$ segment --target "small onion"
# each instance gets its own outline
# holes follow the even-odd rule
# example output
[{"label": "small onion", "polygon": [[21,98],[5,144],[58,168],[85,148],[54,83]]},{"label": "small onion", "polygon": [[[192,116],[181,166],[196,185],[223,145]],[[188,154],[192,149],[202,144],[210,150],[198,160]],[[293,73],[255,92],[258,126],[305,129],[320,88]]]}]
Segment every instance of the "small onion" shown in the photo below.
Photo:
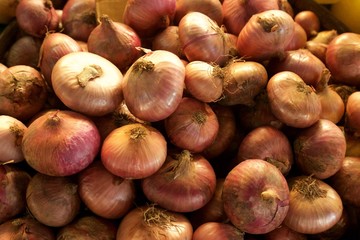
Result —
[{"label": "small onion", "polygon": [[216,115],[209,104],[190,97],[184,97],[181,101],[177,109],[168,117],[164,121],[164,125],[166,133],[170,141],[176,146],[183,149],[186,149],[192,152],[201,152],[211,145],[214,141],[219,131],[219,123]]},{"label": "small onion", "polygon": [[77,215],[79,213],[81,201],[77,189],[78,187],[75,181],[69,177],[57,177],[45,175],[40,173],[36,173],[29,182],[26,192],[26,203],[28,208],[32,215],[40,222],[48,226],[55,227],[60,227],[69,224]]},{"label": "small onion", "polygon": [[28,120],[41,110],[44,106],[47,99],[47,89],[46,82],[40,72],[36,69],[32,67],[24,65],[16,65],[5,70],[0,74],[0,114],[11,116],[21,121]]},{"label": "small onion", "polygon": [[151,205],[147,206],[141,206],[130,211],[121,221],[117,231],[116,240],[127,240],[131,239],[142,240],[157,240],[161,239],[174,240],[192,239],[193,233],[193,229],[189,221],[186,216],[180,213],[165,210],[155,205]]},{"label": "small onion", "polygon": [[280,226],[287,214],[289,207],[289,189],[285,178],[278,168],[271,164],[261,159],[248,159],[235,166],[228,174],[225,179],[222,196],[224,205],[225,212],[231,223],[244,232],[252,234],[264,234],[269,232]]},{"label": "small onion", "polygon": [[132,180],[123,179],[112,174],[106,170],[100,161],[96,161],[80,173],[78,178],[79,194],[82,201],[92,212],[101,217],[109,219],[115,219],[123,216],[131,209],[135,196],[135,187]]},{"label": "small onion", "polygon": [[220,99],[223,92],[223,87],[224,71],[220,66],[206,62],[202,61],[191,61],[186,65],[185,70],[185,84],[186,90],[190,95],[199,100],[207,103],[211,102],[215,102]]},{"label": "small onion", "polygon": [[168,154],[167,160],[158,172],[142,180],[142,189],[147,199],[170,211],[181,212],[189,212],[197,210],[206,205],[211,200],[216,188],[216,176],[214,170],[210,164],[205,158],[198,154],[192,155],[188,150],[184,150],[179,154]]},{"label": "small onion", "polygon": [[181,44],[179,36],[179,27],[174,25],[166,27],[163,31],[162,31],[155,35],[152,41],[152,49],[155,50],[166,50],[171,52],[178,56],[179,58],[183,59],[185,58]]},{"label": "small onion", "polygon": [[268,10],[253,15],[247,22],[239,34],[237,44],[237,49],[242,57],[246,59],[258,60],[266,60],[270,58],[283,56],[289,43],[293,39],[294,29],[294,20],[289,14],[281,10]]},{"label": "small onion", "polygon": [[100,22],[91,32],[87,41],[88,51],[94,53],[103,57],[110,61],[121,70],[125,71],[142,53],[139,49],[141,45],[141,41],[138,35],[132,28],[127,25],[123,23],[112,21],[108,15],[102,15],[99,20]]},{"label": "small onion", "polygon": [[66,54],[57,61],[53,67],[51,77],[52,86],[55,93],[64,104],[72,110],[77,111],[90,116],[101,116],[114,111],[119,105],[123,99],[122,90],[123,75],[117,67],[108,60],[94,53],[78,51]]},{"label": "small onion", "polygon": [[30,216],[26,216],[22,217],[19,217],[9,220],[4,223],[0,225],[0,239],[13,240],[25,239],[48,240],[56,240],[54,229],[41,223],[34,218]]},{"label": "small onion", "polygon": [[359,185],[360,179],[360,157],[346,156],[339,171],[334,174],[330,179],[330,185],[335,189],[342,199],[344,203],[359,207],[360,205],[360,194],[358,190],[357,190]]},{"label": "small onion", "polygon": [[21,29],[28,34],[35,37],[44,37],[48,31],[57,30],[59,26],[60,20],[59,16],[56,12],[51,0],[20,0],[16,8],[16,19],[20,29]]},{"label": "small onion", "polygon": [[97,240],[102,239],[111,240],[115,240],[117,230],[116,225],[112,222],[97,216],[93,215],[86,215],[78,218],[74,220],[74,221],[59,229],[56,236],[58,240],[66,240],[70,239],[83,240]]},{"label": "small onion", "polygon": [[336,191],[329,185],[323,181],[310,176],[300,175],[289,179],[288,178],[288,183],[290,190],[290,203],[288,212],[283,223],[291,229],[300,233],[309,234],[315,234],[320,233],[329,229],[335,225],[338,222],[342,215],[343,207],[342,200]]},{"label": "small onion", "polygon": [[26,189],[31,179],[30,174],[24,170],[13,165],[0,165],[0,183],[1,181],[0,190],[0,224],[1,224],[7,221],[24,212],[26,207]]},{"label": "small onion", "polygon": [[343,119],[345,112],[345,106],[344,102],[341,97],[333,88],[329,87],[328,83],[325,84],[321,84],[324,85],[320,88],[321,87],[317,86],[317,94],[319,97],[321,104],[321,111],[320,118],[329,120],[336,124],[337,124]]},{"label": "small onion", "polygon": [[248,159],[262,159],[272,164],[278,168],[283,175],[287,175],[290,171],[292,167],[293,161],[293,152],[291,143],[287,136],[280,130],[271,126],[261,126],[254,129],[247,134],[243,139],[240,144],[237,155],[237,163],[241,162]]},{"label": "small onion", "polygon": [[254,105],[254,97],[260,93],[266,86],[268,79],[268,75],[266,70],[264,66],[258,62],[250,61],[233,61],[227,65],[224,70],[223,96],[218,103],[225,105],[231,106],[239,104],[250,106]]},{"label": "small onion", "polygon": [[277,118],[285,124],[292,127],[301,128],[309,127],[320,119],[321,109],[321,102],[314,89],[305,83],[301,77],[295,73],[290,71],[282,71],[270,77],[266,88],[271,110],[275,117]]},{"label": "small onion", "polygon": [[304,29],[306,32],[308,37],[310,38],[317,35],[320,30],[321,24],[320,25],[320,20],[318,16],[314,11],[308,10],[301,10],[303,11],[299,11],[294,17],[294,21],[301,25]]},{"label": "small onion", "polygon": [[183,63],[177,55],[165,50],[155,50],[148,53],[136,60],[126,72],[124,79],[123,92],[126,105],[132,114],[136,117],[145,121],[153,122],[165,119],[167,117],[175,111],[181,100],[184,91],[185,67]]},{"label": "small onion", "polygon": [[51,74],[54,66],[57,61],[63,56],[69,53],[74,52],[82,51],[82,49],[78,43],[71,37],[63,33],[59,32],[49,32],[45,37],[42,42],[40,50],[40,54],[38,65],[47,83],[50,87],[52,86],[51,79]]},{"label": "small onion", "polygon": [[360,91],[357,91],[348,96],[346,107],[345,128],[346,132],[353,134],[356,137],[360,137],[360,111],[359,107],[360,101]]},{"label": "small onion", "polygon": [[56,176],[68,176],[79,172],[84,169],[92,162],[99,151],[100,145],[100,135],[96,126],[88,117],[76,112],[65,110],[49,110],[42,113],[31,122],[22,139],[22,145],[23,153],[27,163],[33,168],[39,172],[49,175]]},{"label": "small onion", "polygon": [[67,0],[62,10],[63,10],[61,22],[63,27],[63,33],[71,37],[76,40],[87,42],[89,36],[91,32],[98,24],[96,17],[96,0],[80,0],[82,1],[74,0]]},{"label": "small onion", "polygon": [[154,127],[139,123],[132,124],[128,124],[113,130],[106,138],[103,143],[101,150],[101,160],[107,170],[113,174],[120,177],[130,179],[139,179],[147,177],[158,171],[165,161],[167,153],[167,143],[162,133]]},{"label": "small onion", "polygon": [[233,240],[231,239],[243,240],[244,238],[244,232],[243,232],[231,224],[227,223],[213,222],[207,222],[201,225],[194,231],[192,240],[215,240],[219,239],[226,240]]},{"label": "small onion", "polygon": [[0,159],[0,163],[14,163],[19,162],[24,160],[24,156],[22,150],[21,144],[24,133],[28,127],[24,123],[13,117],[5,115],[0,115],[0,144],[2,147]]},{"label": "small onion", "polygon": [[319,179],[325,179],[333,175],[341,168],[346,152],[346,139],[341,129],[334,123],[329,120],[321,119],[311,126],[301,131],[295,138],[293,143],[294,147],[295,163],[305,175],[311,175]]}]

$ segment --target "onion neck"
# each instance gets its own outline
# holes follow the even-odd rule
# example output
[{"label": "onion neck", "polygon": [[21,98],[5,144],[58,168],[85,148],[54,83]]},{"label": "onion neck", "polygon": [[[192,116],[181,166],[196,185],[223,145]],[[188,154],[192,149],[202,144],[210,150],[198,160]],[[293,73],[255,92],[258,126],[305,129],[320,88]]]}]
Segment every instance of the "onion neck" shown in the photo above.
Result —
[{"label": "onion neck", "polygon": [[322,71],[320,78],[318,83],[317,81],[315,88],[317,93],[321,92],[327,89],[329,80],[330,80],[331,75],[330,71],[326,68]]},{"label": "onion neck", "polygon": [[151,206],[150,206],[144,211],[143,216],[144,223],[150,227],[153,227],[166,228],[173,225],[173,221],[174,221],[173,217],[166,213],[166,211],[156,207],[153,205]]},{"label": "onion neck", "polygon": [[147,135],[146,130],[144,127],[140,126],[132,128],[129,132],[129,135],[130,139],[134,141],[138,141],[144,139],[146,136]]},{"label": "onion neck", "polygon": [[205,123],[207,118],[206,114],[202,111],[198,111],[194,113],[192,117],[192,120],[196,123],[200,125],[206,124]]},{"label": "onion neck", "polygon": [[152,72],[154,70],[155,64],[150,61],[144,59],[142,60],[137,61],[139,62],[134,63],[133,68],[136,73],[148,72]]},{"label": "onion neck", "polygon": [[168,176],[169,180],[174,180],[178,178],[180,176],[182,176],[191,172],[190,169],[193,158],[191,153],[187,150],[183,150],[181,153],[175,156],[175,160],[172,161],[169,165],[168,171],[166,175]]},{"label": "onion neck", "polygon": [[93,65],[86,66],[76,77],[79,84],[82,88],[85,88],[89,81],[90,81],[102,76],[103,74],[102,68],[98,65],[92,64]]},{"label": "onion neck", "polygon": [[320,188],[318,183],[316,179],[310,176],[306,178],[299,180],[295,180],[295,182],[293,186],[292,187],[291,191],[296,191],[301,194],[304,198],[310,201],[317,200],[315,199],[321,198],[325,198],[327,194],[326,190]]},{"label": "onion neck", "polygon": [[15,144],[16,146],[20,146],[21,144],[24,133],[24,129],[21,128],[17,123],[13,123],[9,128],[10,132],[14,135],[16,140],[15,139]]},{"label": "onion neck", "polygon": [[51,113],[45,122],[45,126],[53,128],[59,126],[60,124],[61,119],[58,114],[60,110],[56,110],[52,115]]}]

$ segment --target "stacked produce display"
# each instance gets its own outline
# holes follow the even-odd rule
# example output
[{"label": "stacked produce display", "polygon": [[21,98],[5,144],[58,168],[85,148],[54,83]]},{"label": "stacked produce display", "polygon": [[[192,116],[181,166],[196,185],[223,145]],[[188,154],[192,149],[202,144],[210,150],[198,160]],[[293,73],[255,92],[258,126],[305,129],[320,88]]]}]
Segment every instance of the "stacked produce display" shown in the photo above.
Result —
[{"label": "stacked produce display", "polygon": [[112,9],[99,8],[100,0],[3,0],[0,7],[0,93],[0,239],[105,239],[123,240],[136,239],[208,240],[223,239],[287,239],[291,240],[360,239],[360,33],[355,23],[338,15],[341,6],[346,6],[350,0],[327,1],[263,0],[140,0],[114,1]]}]

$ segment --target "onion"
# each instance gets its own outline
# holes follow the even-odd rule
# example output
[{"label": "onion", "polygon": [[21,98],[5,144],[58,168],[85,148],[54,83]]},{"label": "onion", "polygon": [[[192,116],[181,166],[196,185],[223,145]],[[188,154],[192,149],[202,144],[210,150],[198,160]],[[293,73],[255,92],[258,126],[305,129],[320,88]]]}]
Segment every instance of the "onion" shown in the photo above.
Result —
[{"label": "onion", "polygon": [[252,234],[264,234],[269,232],[280,226],[287,214],[289,207],[289,189],[284,175],[273,165],[261,159],[248,159],[235,166],[228,174],[225,179],[222,196],[224,205],[224,210],[230,221],[234,225],[242,231]]},{"label": "onion", "polygon": [[91,32],[98,24],[96,17],[96,0],[84,0],[80,1],[76,0],[67,0],[67,1],[63,8],[62,19],[61,18],[63,29],[63,33],[66,34],[76,40],[87,42],[89,36]]},{"label": "onion", "polygon": [[103,57],[109,60],[121,70],[125,71],[137,58],[139,58],[142,52],[138,49],[141,45],[141,41],[137,33],[129,26],[119,22],[115,22],[110,19],[108,15],[104,15],[99,18],[100,24],[92,30],[89,36],[87,43],[88,47],[88,51],[94,53]]},{"label": "onion", "polygon": [[49,32],[43,40],[41,45],[39,62],[38,62],[40,70],[49,86],[52,87],[51,76],[52,71],[55,64],[61,57],[69,53],[82,51],[81,45],[71,37],[63,33],[59,32]]},{"label": "onion", "polygon": [[295,73],[290,71],[281,71],[270,78],[266,88],[270,106],[274,116],[285,124],[292,127],[299,128],[305,128],[310,126],[319,120],[321,111],[321,102],[314,89],[305,83],[301,77]]},{"label": "onion", "polygon": [[188,216],[191,223],[194,228],[195,229],[199,227],[199,226],[208,222],[219,222],[226,223],[228,219],[224,211],[223,203],[222,198],[222,191],[225,178],[219,178],[219,176],[216,180],[216,188],[214,193],[210,201],[204,206],[199,209],[189,213]]},{"label": "onion", "polygon": [[329,120],[321,119],[309,127],[302,130],[294,139],[294,145],[295,163],[305,175],[311,175],[319,179],[326,179],[333,175],[341,168],[346,152],[346,142],[345,137],[341,129],[334,123]]},{"label": "onion", "polygon": [[32,36],[37,37],[44,37],[48,31],[57,30],[60,21],[59,16],[56,12],[51,0],[20,0],[16,8],[16,19],[20,29]]},{"label": "onion", "polygon": [[174,25],[166,27],[163,31],[162,31],[158,33],[153,37],[152,44],[152,49],[155,50],[165,50],[173,53],[179,57],[179,58],[184,59],[185,57],[181,44],[179,36],[179,27]]},{"label": "onion", "polygon": [[174,24],[179,24],[180,21],[187,13],[192,12],[200,12],[208,16],[216,22],[219,26],[222,25],[223,19],[222,5],[220,1],[216,0],[177,0],[176,3],[176,10],[174,18]]},{"label": "onion", "polygon": [[346,156],[341,166],[340,170],[333,175],[330,179],[330,184],[336,191],[340,196],[344,203],[359,207],[360,205],[360,195],[357,190],[360,179],[360,157]]},{"label": "onion", "polygon": [[95,124],[87,117],[79,113],[66,110],[47,110],[41,114],[31,122],[22,139],[22,145],[23,153],[27,163],[36,170],[44,174],[55,176],[68,176],[79,172],[84,169],[92,162],[99,151],[100,145],[100,136]]},{"label": "onion", "polygon": [[303,27],[307,34],[308,38],[310,38],[317,35],[320,30],[321,24],[320,25],[320,20],[318,16],[316,13],[310,10],[303,10],[299,12],[294,16],[294,21],[301,25]]},{"label": "onion", "polygon": [[360,70],[356,67],[359,65],[360,57],[360,49],[359,45],[360,41],[360,34],[348,32],[347,33],[343,33],[334,38],[328,45],[326,53],[326,64],[329,69],[331,73],[333,78],[333,82],[337,83],[341,83],[353,86],[360,86]]},{"label": "onion", "polygon": [[244,233],[232,225],[227,223],[211,222],[206,222],[200,226],[194,231],[192,240],[201,240],[205,239],[210,240],[215,240],[219,239],[226,240],[233,240],[231,239],[243,240],[244,238]]},{"label": "onion", "polygon": [[353,135],[346,132],[345,131],[346,145],[346,156],[359,157],[360,157],[360,138],[358,137],[353,136]]},{"label": "onion", "polygon": [[21,213],[25,210],[26,206],[26,189],[30,181],[31,177],[29,173],[24,170],[13,165],[0,165],[0,180],[1,184],[0,189],[0,203],[1,201],[0,210],[0,224],[1,224],[13,218]]},{"label": "onion", "polygon": [[48,240],[55,240],[56,238],[54,230],[52,228],[41,223],[32,217],[28,216],[23,216],[25,217],[20,217],[9,220],[4,223],[0,225],[0,239],[12,240],[25,239]]},{"label": "onion", "polygon": [[69,239],[86,240],[110,239],[115,239],[117,229],[114,223],[102,218],[95,215],[86,215],[78,218],[74,220],[74,221],[59,229],[57,235],[57,240],[65,240]]},{"label": "onion", "polygon": [[185,84],[186,90],[190,95],[199,100],[208,103],[215,102],[220,99],[223,92],[223,87],[224,71],[220,66],[206,62],[202,61],[192,61],[186,65],[185,70]]},{"label": "onion", "polygon": [[266,234],[265,235],[265,240],[277,240],[281,239],[292,240],[308,240],[307,235],[295,231],[285,225],[282,225],[277,228]]},{"label": "onion", "polygon": [[26,203],[28,208],[32,215],[40,222],[48,226],[55,227],[60,227],[69,224],[77,215],[79,213],[81,201],[77,190],[78,186],[72,178],[68,177],[60,177],[48,176],[37,172],[31,179],[26,190]]},{"label": "onion", "polygon": [[0,115],[0,144],[2,147],[0,159],[0,162],[5,163],[13,163],[20,162],[24,160],[24,156],[22,150],[21,144],[24,133],[27,129],[27,127],[24,123],[13,117],[5,115]]},{"label": "onion", "polygon": [[359,108],[360,100],[360,91],[357,91],[348,96],[346,107],[345,127],[345,131],[352,134],[356,137],[360,137],[360,112]]},{"label": "onion", "polygon": [[6,65],[9,67],[17,65],[26,65],[31,67],[36,68],[38,67],[39,57],[39,53],[42,42],[42,38],[34,37],[29,35],[25,35],[20,37],[11,45],[6,55]]},{"label": "onion", "polygon": [[188,219],[183,214],[165,210],[157,206],[152,205],[148,206],[146,205],[134,209],[127,214],[121,221],[117,231],[116,240],[127,240],[131,239],[144,240],[157,240],[161,238],[171,240],[192,239],[193,229]]},{"label": "onion", "polygon": [[293,161],[293,152],[291,143],[287,136],[280,130],[271,126],[261,126],[254,129],[247,134],[243,139],[240,144],[237,155],[237,163],[241,162],[248,159],[262,159],[272,164],[278,168],[283,175],[287,175],[290,171],[292,167]]},{"label": "onion", "polygon": [[326,53],[328,45],[323,43],[320,43],[310,40],[311,41],[307,41],[304,47],[304,48],[308,50],[314,55],[318,58],[324,63],[326,62]]},{"label": "onion", "polygon": [[123,21],[137,32],[141,38],[147,37],[151,37],[155,35],[170,25],[174,17],[176,8],[176,0],[172,0],[160,1],[158,0],[152,1],[134,0],[130,0],[126,2],[125,8],[123,14]]},{"label": "onion", "polygon": [[225,37],[225,33],[223,29],[212,19],[208,16],[200,12],[189,12],[182,18],[178,25],[179,27],[179,35],[182,48],[187,60],[191,61],[200,60],[198,61],[212,62],[221,66],[224,66],[231,56],[230,53],[230,47]]},{"label": "onion", "polygon": [[272,74],[274,74],[283,71],[290,71],[297,74],[307,85],[310,85],[316,89],[317,89],[319,83],[323,84],[328,82],[330,76],[330,72],[322,61],[314,55],[308,50],[303,48],[287,51],[282,59],[272,59],[267,67]]},{"label": "onion", "polygon": [[202,156],[198,154],[193,155],[187,150],[182,150],[180,154],[172,153],[168,154],[167,160],[158,172],[142,180],[142,189],[147,199],[170,211],[181,212],[189,212],[197,210],[206,205],[211,199],[215,191],[216,185],[216,178],[214,170],[208,161]]},{"label": "onion", "polygon": [[323,83],[321,87],[318,85],[316,91],[317,89],[317,95],[319,96],[321,104],[321,111],[320,118],[329,120],[336,124],[337,124],[343,119],[345,111],[345,106],[344,102],[339,94],[332,88],[327,84],[329,83]]},{"label": "onion", "polygon": [[18,4],[18,0],[2,0],[0,4],[0,24],[7,24],[11,22],[16,16],[16,8]]},{"label": "onion", "polygon": [[101,160],[107,170],[113,174],[120,177],[130,179],[139,179],[147,177],[158,171],[165,161],[167,153],[167,143],[162,133],[154,127],[139,123],[133,123],[135,124],[130,124],[117,128],[110,133],[104,141],[101,150]]},{"label": "onion", "polygon": [[342,200],[336,191],[329,185],[323,181],[310,176],[300,175],[289,179],[288,178],[288,183],[290,190],[290,204],[288,212],[283,223],[291,229],[300,233],[309,234],[315,234],[320,233],[329,229],[335,225],[338,222],[342,215],[343,207]]},{"label": "onion", "polygon": [[24,65],[15,65],[17,66],[9,67],[0,74],[0,114],[11,116],[21,121],[28,120],[41,110],[44,106],[47,99],[47,88],[45,80],[39,71],[34,68]]},{"label": "onion", "polygon": [[265,88],[268,80],[268,75],[266,70],[264,66],[258,62],[252,61],[233,61],[227,65],[224,69],[225,74],[224,78],[223,91],[223,98],[218,102],[221,104],[231,106],[239,104],[250,106],[254,105],[254,97],[259,94],[261,90]]},{"label": "onion", "polygon": [[298,49],[305,48],[307,42],[307,35],[304,29],[301,25],[296,22],[294,22],[294,32],[292,40],[289,43],[286,48],[286,50],[294,50]]},{"label": "onion", "polygon": [[219,128],[219,123],[215,114],[210,105],[190,97],[184,97],[181,101],[177,109],[168,117],[164,121],[164,125],[166,133],[171,143],[180,148],[188,150],[192,152],[201,152],[211,145],[214,141],[217,135]]},{"label": "onion", "polygon": [[148,53],[136,60],[128,70],[124,76],[123,92],[126,105],[132,114],[136,117],[145,121],[153,122],[165,119],[166,118],[175,111],[181,100],[184,90],[185,70],[185,66],[177,55],[165,50],[156,50]]},{"label": "onion", "polygon": [[319,31],[316,35],[309,39],[310,41],[320,43],[326,44],[326,45],[330,43],[333,39],[339,35],[337,31],[338,30],[332,29],[330,30],[323,30]]},{"label": "onion", "polygon": [[80,173],[78,178],[79,190],[79,194],[82,201],[92,212],[101,217],[108,219],[115,219],[123,216],[131,209],[135,196],[135,187],[132,180],[123,179],[112,174],[106,170],[100,161],[96,161]]},{"label": "onion", "polygon": [[237,44],[237,49],[239,53],[244,59],[257,60],[257,61],[270,59],[270,58],[283,56],[289,43],[293,39],[294,29],[294,20],[289,14],[281,10],[268,10],[253,15],[247,22],[239,34]]},{"label": "onion", "polygon": [[51,79],[54,92],[64,104],[72,110],[77,111],[89,116],[101,116],[113,112],[119,105],[123,99],[122,90],[123,76],[119,69],[112,63],[108,60],[96,54],[88,52],[73,52],[65,55],[58,60],[53,67],[51,75]]},{"label": "onion", "polygon": [[212,144],[203,150],[202,153],[205,158],[210,160],[215,158],[219,156],[223,153],[230,148],[231,144],[234,142],[237,129],[237,120],[232,108],[228,106],[224,106],[217,104],[212,104],[210,106],[214,112],[217,118],[219,125],[219,129],[215,139]]}]

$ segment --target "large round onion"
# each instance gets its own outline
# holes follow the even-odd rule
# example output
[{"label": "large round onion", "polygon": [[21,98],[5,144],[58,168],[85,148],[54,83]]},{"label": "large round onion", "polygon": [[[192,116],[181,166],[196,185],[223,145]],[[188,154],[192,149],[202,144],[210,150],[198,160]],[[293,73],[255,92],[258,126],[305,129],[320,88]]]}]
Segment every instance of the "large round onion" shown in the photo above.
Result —
[{"label": "large round onion", "polygon": [[37,171],[48,175],[57,176],[68,176],[79,172],[84,169],[92,162],[99,151],[100,147],[100,135],[96,126],[88,117],[76,112],[65,110],[48,110],[32,121],[24,135],[22,141],[22,147],[25,159],[28,164]]},{"label": "large round onion", "polygon": [[242,231],[253,234],[262,234],[267,233],[280,226],[287,214],[289,207],[289,189],[285,178],[278,168],[271,164],[261,159],[249,159],[240,163],[231,170],[226,177],[223,187],[223,196],[224,210],[230,221],[233,224]]}]

